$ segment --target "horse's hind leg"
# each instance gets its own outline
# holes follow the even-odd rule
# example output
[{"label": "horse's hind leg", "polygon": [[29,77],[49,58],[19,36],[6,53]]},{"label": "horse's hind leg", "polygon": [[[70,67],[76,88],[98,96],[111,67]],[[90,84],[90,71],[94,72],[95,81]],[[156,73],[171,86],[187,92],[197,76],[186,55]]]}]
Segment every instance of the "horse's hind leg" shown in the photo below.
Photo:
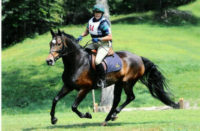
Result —
[{"label": "horse's hind leg", "polygon": [[72,111],[76,113],[80,118],[90,118],[91,119],[92,118],[91,114],[87,112],[87,113],[84,114],[79,111],[78,110],[77,108],[80,103],[85,97],[87,94],[91,89],[81,89],[78,94],[77,98],[75,100],[73,105],[72,106]]},{"label": "horse's hind leg", "polygon": [[56,124],[57,120],[57,118],[55,116],[55,109],[57,102],[67,94],[73,90],[68,88],[67,88],[64,84],[62,88],[57,95],[53,100],[51,111],[50,113],[51,117],[51,122],[52,124]]},{"label": "horse's hind leg", "polygon": [[112,107],[109,113],[106,118],[104,123],[101,124],[104,126],[105,126],[110,119],[111,121],[111,116],[114,112],[115,111],[117,106],[118,106],[119,102],[120,102],[122,89],[123,83],[121,82],[117,83],[116,82],[114,89],[114,98]]},{"label": "horse's hind leg", "polygon": [[135,81],[128,82],[125,84],[124,89],[125,92],[127,96],[126,100],[121,106],[120,104],[120,108],[119,106],[112,115],[111,118],[113,120],[114,120],[118,117],[116,115],[119,113],[120,113],[121,110],[132,101],[135,99],[135,96],[133,92],[133,89],[132,89],[135,84],[137,81],[138,80],[133,80]]}]

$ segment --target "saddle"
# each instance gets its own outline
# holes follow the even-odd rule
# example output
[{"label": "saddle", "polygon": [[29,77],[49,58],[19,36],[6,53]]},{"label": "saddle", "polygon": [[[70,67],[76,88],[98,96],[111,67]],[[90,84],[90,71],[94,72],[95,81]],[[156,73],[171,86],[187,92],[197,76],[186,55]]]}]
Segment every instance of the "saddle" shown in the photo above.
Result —
[{"label": "saddle", "polygon": [[[114,52],[112,48],[111,47],[107,56],[106,56],[102,62],[103,68],[104,66],[104,71],[107,73],[118,71],[122,68],[122,62],[119,56],[115,53]],[[94,70],[96,70],[95,60],[97,52],[97,50],[91,50],[90,61],[91,61],[91,65]]]}]

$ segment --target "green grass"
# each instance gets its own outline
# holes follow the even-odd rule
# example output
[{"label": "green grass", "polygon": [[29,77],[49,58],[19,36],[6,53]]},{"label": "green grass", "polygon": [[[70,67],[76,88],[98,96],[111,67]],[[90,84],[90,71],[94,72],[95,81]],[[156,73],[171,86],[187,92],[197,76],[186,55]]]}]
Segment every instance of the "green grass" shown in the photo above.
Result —
[{"label": "green grass", "polygon": [[121,112],[118,119],[116,121],[108,123],[108,126],[104,127],[100,126],[106,117],[107,113],[92,113],[93,119],[80,119],[76,114],[71,112],[59,113],[56,114],[58,121],[56,125],[51,125],[50,120],[49,112],[33,114],[13,115],[3,115],[2,120],[2,130],[5,131],[44,131],[48,130],[55,131],[70,130],[98,131],[102,131],[100,130],[106,131],[115,130],[122,131],[126,130],[127,131],[180,131],[200,131],[200,110],[165,110],[161,111],[141,111]]},{"label": "green grass", "polygon": [[[110,19],[113,20],[112,28],[113,40],[113,46],[115,51],[120,50],[126,50],[148,58],[158,65],[168,80],[169,86],[174,94],[176,102],[181,97],[190,102],[192,107],[195,103],[200,107],[199,91],[200,93],[200,76],[199,78],[200,70],[200,56],[199,52],[200,48],[200,28],[199,24],[184,24],[177,26],[170,26],[154,21],[152,16],[153,12],[149,12],[147,13],[134,14],[126,15],[114,16]],[[21,42],[2,51],[2,109],[4,114],[26,113],[35,112],[42,112],[50,109],[52,100],[62,86],[61,76],[63,69],[63,65],[61,60],[59,60],[54,67],[47,66],[45,60],[49,52],[49,43],[51,39],[51,34],[48,32],[34,38],[28,38]],[[134,90],[136,97],[135,101],[127,107],[133,107],[164,105],[153,98],[145,87],[139,83],[135,86]],[[57,111],[71,110],[70,107],[73,101],[76,96],[76,92],[74,91],[59,102]],[[70,34],[77,37],[85,30],[86,26],[85,25],[71,26],[62,27],[61,29]],[[200,12],[197,5],[200,5],[200,1],[195,1],[197,2],[178,8],[181,10],[189,10],[193,13],[195,17],[199,17]],[[92,97],[90,93],[80,106],[89,110],[92,106]],[[96,90],[96,97],[99,103],[100,95],[100,90]],[[83,45],[91,38],[88,36],[80,43]],[[122,99],[122,103],[125,99],[125,96],[123,92]]]},{"label": "green grass", "polygon": [[185,5],[178,8],[178,9],[183,10],[189,11],[193,13],[195,16],[200,17],[200,12],[199,14],[200,10],[199,6],[200,4],[200,0],[196,0],[195,2],[188,4],[190,5]]}]

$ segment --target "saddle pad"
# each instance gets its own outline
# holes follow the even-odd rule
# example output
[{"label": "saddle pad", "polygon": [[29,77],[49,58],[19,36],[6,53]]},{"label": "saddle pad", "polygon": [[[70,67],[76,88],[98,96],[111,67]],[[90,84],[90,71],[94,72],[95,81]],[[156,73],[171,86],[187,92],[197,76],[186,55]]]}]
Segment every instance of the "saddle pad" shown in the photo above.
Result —
[{"label": "saddle pad", "polygon": [[113,56],[107,56],[104,60],[106,64],[107,68],[106,73],[108,73],[118,71],[122,68],[122,62],[119,56],[118,56],[115,52]]}]

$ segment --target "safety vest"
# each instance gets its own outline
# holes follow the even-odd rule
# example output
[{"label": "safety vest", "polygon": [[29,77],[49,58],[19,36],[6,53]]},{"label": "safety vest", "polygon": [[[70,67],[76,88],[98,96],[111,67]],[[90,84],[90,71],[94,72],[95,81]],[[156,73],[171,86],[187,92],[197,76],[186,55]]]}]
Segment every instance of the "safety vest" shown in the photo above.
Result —
[{"label": "safety vest", "polygon": [[[104,21],[108,22],[104,17],[99,20],[100,21],[93,22],[94,17],[90,19],[89,22],[88,28],[89,32],[93,38],[95,37],[99,38],[97,37],[102,37],[107,35],[100,29],[100,27],[101,23],[106,22]],[[110,26],[109,29],[110,31]]]}]

